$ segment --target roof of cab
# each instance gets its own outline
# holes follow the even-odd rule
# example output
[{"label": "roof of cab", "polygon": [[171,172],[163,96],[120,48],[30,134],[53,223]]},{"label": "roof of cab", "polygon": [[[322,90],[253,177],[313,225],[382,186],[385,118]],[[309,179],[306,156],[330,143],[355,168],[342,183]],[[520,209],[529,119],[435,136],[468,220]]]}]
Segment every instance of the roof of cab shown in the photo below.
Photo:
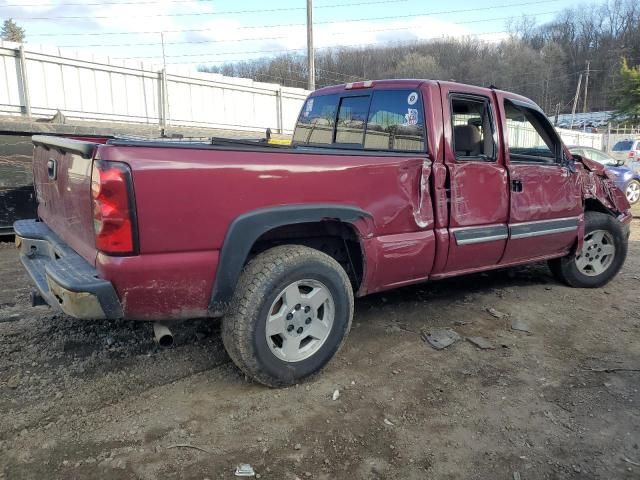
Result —
[{"label": "roof of cab", "polygon": [[492,90],[500,92],[509,98],[531,104],[539,108],[531,99],[514,93],[497,88],[483,87],[456,82],[431,80],[427,79],[384,79],[380,80],[367,81],[371,82],[371,86],[367,87],[351,88],[347,88],[347,85],[360,84],[367,83],[364,81],[353,82],[352,84],[342,84],[324,87],[312,92],[311,96],[323,95],[342,92],[346,91],[359,90],[402,88],[410,89],[417,88],[426,83],[435,84],[439,84],[443,86],[448,86],[455,91],[455,86],[468,87],[476,89],[484,90],[488,96]]},{"label": "roof of cab", "polygon": [[[438,83],[432,80],[416,79],[388,79],[386,80],[373,80],[370,87],[361,88],[364,89],[362,90],[392,88],[408,88],[406,89],[416,88],[425,83]],[[329,86],[315,90],[311,95],[323,95],[345,91],[350,91],[351,89],[347,88],[347,84],[341,84],[337,85]],[[352,84],[364,83],[364,81],[352,82]]]}]

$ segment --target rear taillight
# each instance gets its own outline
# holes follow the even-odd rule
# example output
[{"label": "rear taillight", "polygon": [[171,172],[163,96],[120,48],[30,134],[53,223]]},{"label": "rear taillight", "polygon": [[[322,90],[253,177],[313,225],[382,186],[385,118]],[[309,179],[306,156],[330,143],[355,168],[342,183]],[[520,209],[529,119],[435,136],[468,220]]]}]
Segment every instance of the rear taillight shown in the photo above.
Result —
[{"label": "rear taillight", "polygon": [[96,160],[93,165],[92,178],[93,219],[95,236],[96,248],[103,253],[113,255],[131,255],[137,253],[137,230],[131,174],[130,168],[125,163]]},{"label": "rear taillight", "polygon": [[629,158],[633,158],[635,153],[633,150],[629,152],[628,156]]}]

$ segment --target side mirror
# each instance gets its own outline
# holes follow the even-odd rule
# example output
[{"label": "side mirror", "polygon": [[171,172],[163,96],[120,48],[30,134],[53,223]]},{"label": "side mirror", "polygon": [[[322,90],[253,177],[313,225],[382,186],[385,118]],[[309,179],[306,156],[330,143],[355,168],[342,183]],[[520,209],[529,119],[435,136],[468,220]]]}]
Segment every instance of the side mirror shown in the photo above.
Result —
[{"label": "side mirror", "polygon": [[[562,154],[562,159],[561,166],[568,169],[571,173],[575,173],[578,171],[577,170],[574,159],[572,158],[567,157],[567,156],[563,149]],[[579,157],[578,155],[575,156]]]}]

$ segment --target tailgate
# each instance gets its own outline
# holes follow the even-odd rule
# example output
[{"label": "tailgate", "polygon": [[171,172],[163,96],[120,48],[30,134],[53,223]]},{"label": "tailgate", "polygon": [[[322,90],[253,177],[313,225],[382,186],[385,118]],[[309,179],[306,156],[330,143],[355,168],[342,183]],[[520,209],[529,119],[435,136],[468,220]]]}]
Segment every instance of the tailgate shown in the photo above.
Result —
[{"label": "tailgate", "polygon": [[34,150],[33,166],[34,182],[38,204],[38,216],[68,245],[92,265],[94,265],[96,256],[91,195],[91,182],[92,158],[97,143],[48,136],[33,136]]}]

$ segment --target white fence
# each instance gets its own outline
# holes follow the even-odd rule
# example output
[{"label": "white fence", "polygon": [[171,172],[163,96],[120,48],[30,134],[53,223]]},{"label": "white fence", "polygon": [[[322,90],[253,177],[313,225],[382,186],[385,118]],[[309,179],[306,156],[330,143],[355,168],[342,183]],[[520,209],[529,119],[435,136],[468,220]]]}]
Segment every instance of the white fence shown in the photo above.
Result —
[{"label": "white fence", "polygon": [[0,114],[25,115],[36,117],[52,117],[59,109],[66,117],[87,120],[103,120],[177,126],[191,126],[252,131],[264,131],[267,127],[278,133],[291,133],[301,106],[309,92],[300,89],[213,74],[162,70],[139,62],[118,62],[107,59],[82,58],[54,49],[39,48],[0,41]]}]

